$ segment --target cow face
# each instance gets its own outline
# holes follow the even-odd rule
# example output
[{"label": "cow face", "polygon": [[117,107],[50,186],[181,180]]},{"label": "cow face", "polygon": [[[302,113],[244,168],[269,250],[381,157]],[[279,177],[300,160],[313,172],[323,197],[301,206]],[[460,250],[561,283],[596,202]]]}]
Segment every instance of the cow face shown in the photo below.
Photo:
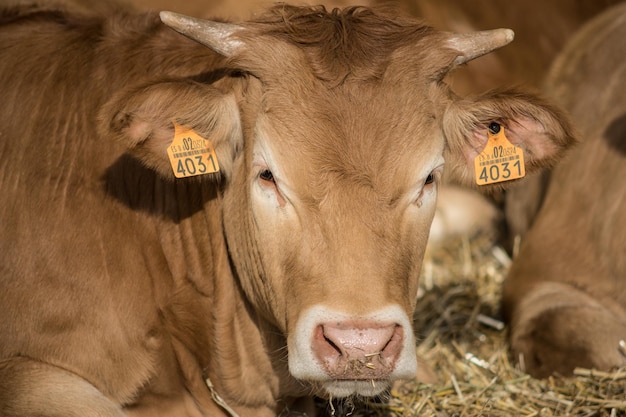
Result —
[{"label": "cow face", "polygon": [[411,321],[422,257],[435,208],[437,189],[446,163],[460,180],[467,179],[475,157],[486,144],[488,123],[495,120],[506,125],[510,140],[527,151],[527,172],[558,154],[570,140],[568,128],[556,111],[532,95],[502,93],[466,100],[456,98],[440,80],[451,67],[511,41],[509,31],[463,36],[440,33],[409,20],[399,22],[366,9],[349,9],[342,14],[280,6],[265,20],[242,27],[205,22],[170,14],[163,17],[168,24],[230,58],[231,76],[209,86],[187,81],[154,84],[130,91],[110,104],[110,133],[121,137],[146,164],[171,177],[171,167],[162,159],[172,135],[168,120],[182,120],[213,140],[225,179],[223,206],[224,229],[230,255],[244,293],[257,313],[282,333],[288,348],[289,372],[297,379],[311,382],[331,396],[376,395],[394,379],[412,377],[416,372],[415,346]]},{"label": "cow face", "polygon": [[[249,130],[255,139],[238,167],[248,199],[249,224],[244,233],[237,224],[226,221],[226,231],[232,248],[245,248],[236,263],[246,266],[244,285],[260,311],[264,311],[288,337],[290,371],[300,379],[321,381],[333,377],[326,389],[336,396],[352,393],[371,394],[384,388],[386,384],[370,382],[397,377],[411,377],[415,372],[414,342],[410,319],[414,306],[420,262],[435,207],[437,186],[442,174],[444,142],[431,113],[423,109],[433,102],[426,91],[405,92],[384,83],[347,85],[330,91],[322,82],[312,81],[310,85],[298,84],[299,92],[258,84],[261,105]],[[226,210],[236,210],[241,201],[239,186],[227,191]],[[410,105],[403,109],[394,104],[398,98]],[[299,102],[289,99],[298,94]]]}]

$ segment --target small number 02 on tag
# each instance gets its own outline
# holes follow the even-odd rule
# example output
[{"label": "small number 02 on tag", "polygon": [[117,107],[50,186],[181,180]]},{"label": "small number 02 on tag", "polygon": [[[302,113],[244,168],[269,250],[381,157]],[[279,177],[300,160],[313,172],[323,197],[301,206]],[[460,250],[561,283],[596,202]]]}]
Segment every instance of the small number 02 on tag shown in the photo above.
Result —
[{"label": "small number 02 on tag", "polygon": [[476,180],[477,185],[484,185],[502,182],[521,178],[525,176],[525,168],[523,150],[509,142],[505,135],[504,127],[497,123],[490,123],[488,131],[488,140],[485,148],[474,160]]},{"label": "small number 02 on tag", "polygon": [[210,141],[200,136],[191,128],[179,125],[174,122],[175,132],[173,140],[166,150],[168,154],[174,175],[178,178],[182,178],[219,172],[219,166],[214,149]]}]

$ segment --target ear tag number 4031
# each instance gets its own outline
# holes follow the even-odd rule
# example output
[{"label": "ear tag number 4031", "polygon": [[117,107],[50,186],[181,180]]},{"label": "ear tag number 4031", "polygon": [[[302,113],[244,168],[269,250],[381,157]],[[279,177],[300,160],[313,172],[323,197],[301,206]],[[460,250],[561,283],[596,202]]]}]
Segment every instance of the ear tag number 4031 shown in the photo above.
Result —
[{"label": "ear tag number 4031", "polygon": [[219,172],[219,166],[214,149],[210,141],[202,137],[189,127],[181,126],[174,122],[175,132],[173,140],[166,150],[168,154],[174,175],[178,178],[182,178]]},{"label": "ear tag number 4031", "polygon": [[525,168],[523,150],[509,142],[505,135],[504,127],[499,124],[494,122],[489,125],[488,130],[488,139],[486,147],[483,150],[474,160],[476,181],[477,185],[484,185],[502,182],[521,178],[525,176]]}]

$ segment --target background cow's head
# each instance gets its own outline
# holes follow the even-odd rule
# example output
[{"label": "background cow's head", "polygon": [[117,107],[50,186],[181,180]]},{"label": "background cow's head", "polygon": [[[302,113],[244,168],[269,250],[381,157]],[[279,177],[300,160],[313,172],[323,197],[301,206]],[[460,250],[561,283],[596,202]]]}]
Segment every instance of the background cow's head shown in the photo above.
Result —
[{"label": "background cow's head", "polygon": [[[287,341],[289,368],[293,377],[318,383],[332,396],[373,395],[385,388],[392,379],[413,377],[416,365],[411,317],[415,304],[418,276],[443,172],[464,183],[473,183],[473,159],[486,145],[488,123],[495,121],[505,126],[509,140],[525,150],[527,172],[552,161],[572,142],[570,128],[557,111],[535,96],[516,92],[496,92],[473,98],[457,98],[441,80],[452,68],[510,42],[514,34],[506,29],[462,35],[438,32],[410,19],[358,7],[329,13],[322,9],[278,6],[257,21],[239,25],[203,21],[164,12],[161,18],[170,26],[227,57],[224,76],[211,83],[185,79],[157,82],[120,93],[103,111],[106,133],[121,138],[144,163],[167,177],[173,177],[165,152],[173,136],[172,120],[192,127],[213,142],[221,168],[219,176],[224,188],[223,212],[225,237],[243,290],[256,311],[281,331]],[[214,181],[210,177],[193,181]]]}]

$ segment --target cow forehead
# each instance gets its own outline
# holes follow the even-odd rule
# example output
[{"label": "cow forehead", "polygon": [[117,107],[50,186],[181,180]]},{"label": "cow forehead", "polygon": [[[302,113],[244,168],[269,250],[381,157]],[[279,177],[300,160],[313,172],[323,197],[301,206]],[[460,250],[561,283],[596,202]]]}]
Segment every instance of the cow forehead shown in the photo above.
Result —
[{"label": "cow forehead", "polygon": [[383,84],[358,83],[340,88],[327,88],[321,83],[305,92],[299,87],[292,89],[284,85],[278,89],[268,90],[263,94],[258,124],[266,133],[265,137],[273,148],[287,147],[292,150],[294,145],[313,154],[326,153],[336,150],[344,156],[358,155],[367,160],[382,154],[386,155],[402,152],[409,152],[417,155],[428,153],[430,147],[438,147],[430,137],[437,128],[437,124],[447,102],[443,94],[432,94],[434,90],[407,83],[403,85],[390,86]]},{"label": "cow forehead", "polygon": [[422,89],[410,86],[389,86],[382,82],[374,85],[362,83],[330,89],[320,85],[304,95],[301,90],[296,98],[287,91],[266,93],[263,100],[263,108],[257,120],[256,145],[272,169],[297,189],[314,190],[313,184],[319,181],[320,194],[332,184],[362,185],[384,198],[393,199],[419,184],[431,170],[441,164],[444,142],[438,119],[442,98],[440,94],[431,94],[434,89]]}]

